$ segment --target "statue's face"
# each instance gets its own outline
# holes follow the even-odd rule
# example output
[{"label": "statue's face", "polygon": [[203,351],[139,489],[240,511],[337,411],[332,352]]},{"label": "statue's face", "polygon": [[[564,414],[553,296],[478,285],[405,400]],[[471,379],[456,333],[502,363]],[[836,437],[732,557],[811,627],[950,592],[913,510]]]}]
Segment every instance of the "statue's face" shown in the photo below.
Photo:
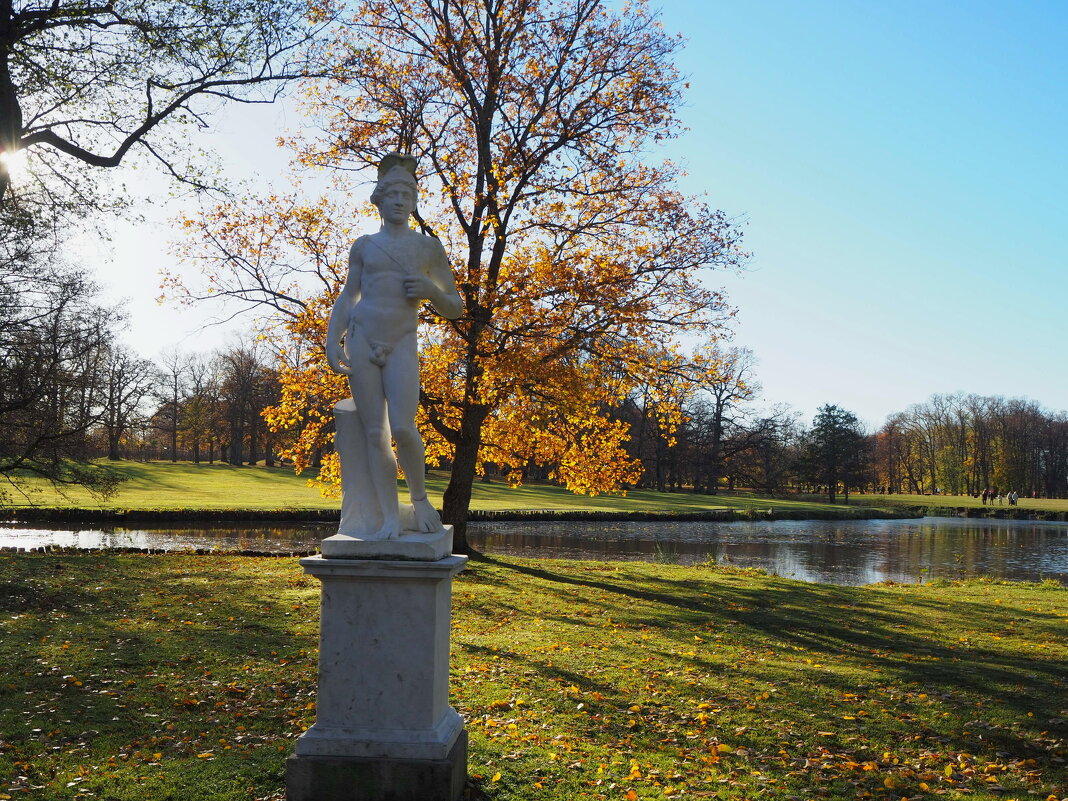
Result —
[{"label": "statue's face", "polygon": [[381,215],[384,220],[391,223],[405,223],[414,211],[416,204],[415,192],[409,187],[402,183],[394,183],[377,193],[376,201]]}]

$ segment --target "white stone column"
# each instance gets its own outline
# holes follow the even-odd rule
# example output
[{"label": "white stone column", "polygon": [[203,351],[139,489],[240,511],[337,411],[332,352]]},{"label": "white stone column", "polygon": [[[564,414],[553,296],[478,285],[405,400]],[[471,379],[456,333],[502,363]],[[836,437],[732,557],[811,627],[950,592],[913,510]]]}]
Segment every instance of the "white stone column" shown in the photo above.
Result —
[{"label": "white stone column", "polygon": [[468,558],[455,554],[436,561],[325,558],[321,555],[300,560],[304,570],[322,581],[317,722],[300,737],[287,767],[287,798],[292,801],[454,801],[462,791],[466,770],[466,735],[461,717],[448,703],[451,578],[463,568]]}]

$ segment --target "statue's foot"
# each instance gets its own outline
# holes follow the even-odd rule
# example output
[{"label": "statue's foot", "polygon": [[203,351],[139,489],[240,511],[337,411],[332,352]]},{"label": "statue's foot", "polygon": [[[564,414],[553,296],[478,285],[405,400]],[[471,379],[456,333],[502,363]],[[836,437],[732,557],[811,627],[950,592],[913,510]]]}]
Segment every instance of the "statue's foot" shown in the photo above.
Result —
[{"label": "statue's foot", "polygon": [[439,530],[442,526],[440,518],[437,512],[426,497],[421,498],[423,499],[412,500],[412,504],[417,528],[420,532],[431,533]]},{"label": "statue's foot", "polygon": [[374,534],[373,539],[388,540],[397,539],[400,534],[400,523],[398,518],[386,521],[384,525]]}]

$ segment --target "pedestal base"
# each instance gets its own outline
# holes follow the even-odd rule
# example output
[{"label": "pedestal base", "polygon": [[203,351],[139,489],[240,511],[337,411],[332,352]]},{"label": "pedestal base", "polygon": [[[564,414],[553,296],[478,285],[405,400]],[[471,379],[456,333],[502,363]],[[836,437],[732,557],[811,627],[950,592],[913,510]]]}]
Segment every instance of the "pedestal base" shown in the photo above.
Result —
[{"label": "pedestal base", "polygon": [[327,558],[319,555],[300,560],[304,570],[322,581],[317,721],[296,741],[295,754],[287,764],[287,801],[456,801],[466,778],[467,737],[461,717],[448,704],[451,578],[463,568],[467,557],[453,555],[436,561]]},{"label": "pedestal base", "polygon": [[294,755],[287,760],[287,801],[457,801],[462,795],[466,779],[467,733],[463,730],[445,760],[308,756]]},{"label": "pedestal base", "polygon": [[341,533],[323,539],[321,543],[322,555],[327,558],[401,560],[436,562],[451,555],[453,540],[453,526],[449,525],[430,533],[404,531],[399,538],[388,540],[368,539]]}]

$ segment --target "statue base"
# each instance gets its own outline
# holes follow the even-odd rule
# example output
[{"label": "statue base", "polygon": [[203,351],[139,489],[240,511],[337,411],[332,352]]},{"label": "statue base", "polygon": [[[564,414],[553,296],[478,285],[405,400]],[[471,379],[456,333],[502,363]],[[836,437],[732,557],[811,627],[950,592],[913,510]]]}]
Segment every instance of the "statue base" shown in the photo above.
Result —
[{"label": "statue base", "polygon": [[287,797],[288,801],[454,801],[461,798],[466,780],[467,733],[463,730],[446,758],[442,760],[307,756],[295,755],[288,758],[286,767]]},{"label": "statue base", "polygon": [[326,538],[321,541],[321,552],[324,557],[330,559],[372,559],[437,562],[451,554],[453,541],[453,527],[448,525],[435,532],[428,533],[416,532],[402,532],[397,539],[367,539],[341,533]]},{"label": "statue base", "polygon": [[435,561],[310,557],[299,560],[305,572],[321,580],[319,679],[315,723],[296,741],[295,754],[287,764],[287,799],[295,801],[456,801],[466,778],[466,735],[461,717],[448,703],[449,659],[452,577],[466,565],[465,556],[451,555]]}]

